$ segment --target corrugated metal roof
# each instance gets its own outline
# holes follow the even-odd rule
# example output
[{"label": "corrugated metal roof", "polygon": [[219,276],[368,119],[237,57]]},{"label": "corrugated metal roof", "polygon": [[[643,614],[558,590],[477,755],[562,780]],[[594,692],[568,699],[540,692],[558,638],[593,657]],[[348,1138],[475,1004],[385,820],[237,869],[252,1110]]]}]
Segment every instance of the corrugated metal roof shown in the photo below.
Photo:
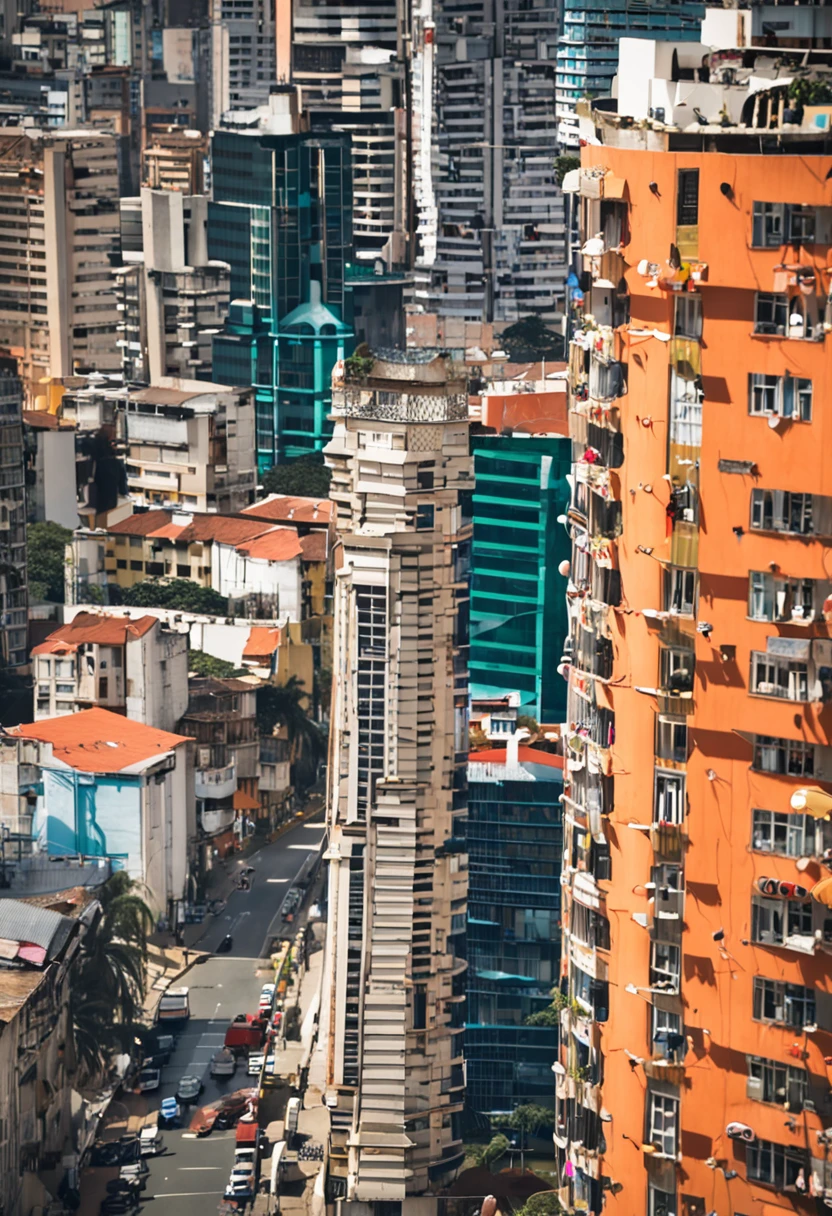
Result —
[{"label": "corrugated metal roof", "polygon": [[55,912],[17,900],[1,898],[0,903],[0,938],[21,942],[31,942],[44,948],[49,959],[57,957],[72,932],[74,922],[69,918]]}]

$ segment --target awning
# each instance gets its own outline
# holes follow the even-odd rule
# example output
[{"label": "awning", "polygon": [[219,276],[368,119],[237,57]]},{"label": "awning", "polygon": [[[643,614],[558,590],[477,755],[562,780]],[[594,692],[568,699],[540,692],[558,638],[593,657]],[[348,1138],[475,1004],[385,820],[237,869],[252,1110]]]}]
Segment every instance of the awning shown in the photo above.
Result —
[{"label": "awning", "polygon": [[604,178],[604,199],[625,200],[627,189],[627,183],[626,179],[607,174]]},{"label": "awning", "polygon": [[580,193],[581,173],[580,167],[567,172],[564,176],[561,187],[562,193]]},{"label": "awning", "polygon": [[233,806],[235,810],[260,810],[260,802],[243,790],[237,789],[233,796]]}]

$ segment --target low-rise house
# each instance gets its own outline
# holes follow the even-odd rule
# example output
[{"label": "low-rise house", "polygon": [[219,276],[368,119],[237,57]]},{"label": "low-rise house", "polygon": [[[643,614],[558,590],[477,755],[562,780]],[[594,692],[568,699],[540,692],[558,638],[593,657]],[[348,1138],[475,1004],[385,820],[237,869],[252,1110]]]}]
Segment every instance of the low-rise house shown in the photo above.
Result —
[{"label": "low-rise house", "polygon": [[0,1200],[0,1211],[11,1214],[53,1210],[51,1203],[77,1196],[80,1154],[86,1132],[81,1095],[73,1090],[74,1052],[69,1010],[73,965],[87,929],[100,909],[93,892],[78,888],[34,899],[0,899],[0,938],[4,943],[0,967]]},{"label": "low-rise house", "polygon": [[187,737],[153,728],[102,708],[94,708],[7,729],[0,736],[0,824],[16,834],[29,830],[33,851],[51,856],[81,855],[105,857],[148,887],[148,901],[156,912],[177,924],[182,916],[181,904],[189,894],[189,842],[196,834],[194,779]]},{"label": "low-rise house", "polygon": [[187,708],[188,638],[147,614],[136,619],[81,611],[32,650],[36,721],[97,706],[170,732]]}]

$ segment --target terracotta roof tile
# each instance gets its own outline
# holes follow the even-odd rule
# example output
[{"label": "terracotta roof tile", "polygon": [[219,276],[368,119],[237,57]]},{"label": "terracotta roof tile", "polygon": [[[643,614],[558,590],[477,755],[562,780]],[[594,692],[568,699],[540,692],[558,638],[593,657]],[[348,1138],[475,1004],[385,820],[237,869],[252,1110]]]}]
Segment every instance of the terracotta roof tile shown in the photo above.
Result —
[{"label": "terracotta roof tile", "polygon": [[334,503],[328,498],[317,498],[283,495],[270,495],[269,497],[244,509],[242,514],[270,520],[276,522],[313,523],[326,524],[333,518]]},{"label": "terracotta roof tile", "polygon": [[237,545],[237,551],[250,558],[279,562],[292,560],[301,555],[302,545],[295,530],[291,528],[277,527]]},{"label": "terracotta roof tile", "polygon": [[75,431],[75,423],[69,420],[64,420],[46,410],[24,410],[22,412],[23,423],[37,430],[49,430],[53,431],[60,430]]},{"label": "terracotta roof tile", "polygon": [[281,638],[281,628],[260,627],[254,626],[251,630],[243,652],[242,658],[266,658],[270,659],[279,646]]},{"label": "terracotta roof tile", "polygon": [[326,560],[328,555],[328,533],[323,531],[316,531],[302,537],[300,542],[302,554],[302,560],[308,562],[322,562]]},{"label": "terracotta roof tile", "polygon": [[59,627],[42,643],[31,650],[33,655],[69,653],[76,651],[79,645],[89,643],[110,646],[124,645],[129,639],[141,637],[157,624],[157,618],[149,615],[133,619],[124,617],[82,612],[76,615],[73,620]]},{"label": "terracotta roof tile", "polygon": [[51,743],[55,757],[76,770],[97,773],[114,773],[157,758],[188,741],[186,737],[159,730],[101,708],[93,708],[76,713],[10,728],[9,735]]},{"label": "terracotta roof tile", "polygon": [[155,530],[169,524],[172,518],[172,511],[159,508],[143,512],[136,513],[108,526],[107,531],[115,535],[125,535],[148,536]]}]

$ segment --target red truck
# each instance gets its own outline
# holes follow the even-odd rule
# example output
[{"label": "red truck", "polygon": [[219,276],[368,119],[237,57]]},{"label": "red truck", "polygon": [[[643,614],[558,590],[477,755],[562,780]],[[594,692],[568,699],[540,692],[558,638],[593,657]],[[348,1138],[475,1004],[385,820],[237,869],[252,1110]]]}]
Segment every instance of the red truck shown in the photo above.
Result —
[{"label": "red truck", "polygon": [[256,1051],[261,1047],[263,1040],[265,1025],[259,1018],[251,1022],[234,1022],[228,1028],[225,1035],[224,1046],[236,1053],[243,1053],[249,1051]]}]

